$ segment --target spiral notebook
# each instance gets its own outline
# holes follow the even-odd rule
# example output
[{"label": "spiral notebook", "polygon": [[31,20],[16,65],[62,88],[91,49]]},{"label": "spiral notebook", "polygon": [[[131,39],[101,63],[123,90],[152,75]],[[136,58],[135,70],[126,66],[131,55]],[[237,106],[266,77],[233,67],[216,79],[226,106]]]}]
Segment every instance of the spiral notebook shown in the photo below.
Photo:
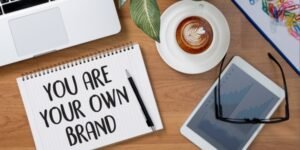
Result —
[{"label": "spiral notebook", "polygon": [[155,125],[155,130],[161,130],[163,127],[151,86],[144,63],[141,51],[138,44],[128,44],[128,45],[98,53],[44,70],[40,70],[33,73],[27,74],[17,79],[18,86],[23,100],[34,140],[37,149],[95,149],[138,136],[152,132],[151,128],[147,126],[144,115],[133,91],[127,79],[125,71],[127,69],[131,74],[134,79],[148,111]]}]

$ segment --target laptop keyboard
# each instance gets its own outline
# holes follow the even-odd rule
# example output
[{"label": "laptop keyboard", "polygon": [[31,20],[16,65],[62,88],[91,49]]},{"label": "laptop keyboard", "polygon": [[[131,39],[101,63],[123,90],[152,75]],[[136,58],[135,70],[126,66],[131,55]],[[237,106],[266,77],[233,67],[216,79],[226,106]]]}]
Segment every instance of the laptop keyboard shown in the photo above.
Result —
[{"label": "laptop keyboard", "polygon": [[42,4],[51,2],[56,0],[0,0],[0,16],[3,15],[14,12],[20,10],[28,8]]}]

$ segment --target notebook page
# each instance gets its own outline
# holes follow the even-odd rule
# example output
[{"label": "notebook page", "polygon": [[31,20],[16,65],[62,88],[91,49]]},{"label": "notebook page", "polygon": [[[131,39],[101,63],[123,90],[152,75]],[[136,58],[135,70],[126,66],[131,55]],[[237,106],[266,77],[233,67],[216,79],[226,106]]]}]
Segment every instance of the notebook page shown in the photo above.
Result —
[{"label": "notebook page", "polygon": [[[151,132],[145,121],[145,118],[125,74],[125,69],[128,69],[132,75],[139,89],[140,93],[157,129],[162,129],[162,125],[147,73],[145,68],[140,49],[138,45],[134,45],[134,49],[89,62],[47,75],[24,81],[18,77],[18,83],[25,107],[37,149],[91,149],[100,147]],[[98,85],[97,87],[95,81],[89,80],[89,76],[100,76],[97,81]],[[109,99],[109,94],[116,103],[110,103],[106,100]],[[62,90],[67,88],[66,81],[72,94],[67,90]],[[77,86],[77,93],[74,95],[75,91],[74,82]],[[63,116],[62,109],[64,109],[66,117]],[[74,120],[70,119],[73,113]]]},{"label": "notebook page", "polygon": [[[139,50],[135,53],[132,51],[128,53],[133,53],[135,59],[132,59],[129,54],[128,56],[127,54],[127,58],[130,63],[130,68],[128,68],[135,82],[137,87],[139,90],[144,103],[145,103],[147,109],[154,123],[155,127],[156,130],[160,130],[163,129],[163,125],[160,116],[156,101],[153,92],[149,77],[148,76],[144,60],[143,59],[139,44],[135,44],[133,49],[137,49]],[[137,70],[139,71],[134,71]]]}]

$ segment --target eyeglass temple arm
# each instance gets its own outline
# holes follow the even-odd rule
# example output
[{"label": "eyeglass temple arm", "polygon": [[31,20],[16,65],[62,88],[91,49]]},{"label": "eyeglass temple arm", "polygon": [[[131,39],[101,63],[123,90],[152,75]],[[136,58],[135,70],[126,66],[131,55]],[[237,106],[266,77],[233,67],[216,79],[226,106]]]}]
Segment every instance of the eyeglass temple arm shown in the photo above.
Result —
[{"label": "eyeglass temple arm", "polygon": [[280,69],[282,76],[284,85],[284,89],[285,93],[286,103],[285,107],[286,109],[285,108],[286,116],[286,120],[288,120],[290,116],[289,111],[288,91],[286,80],[284,72],[281,65],[279,63],[271,53],[268,53],[269,58],[275,62]]},{"label": "eyeglass temple arm", "polygon": [[[221,75],[223,71],[223,68],[224,62],[226,58],[227,54],[223,57],[223,58],[221,62],[221,64],[219,72],[218,89],[217,87],[217,89],[219,94],[218,95],[220,94],[220,86],[219,88],[221,80]],[[216,98],[218,99],[217,102],[218,100],[217,107],[218,110],[217,113],[218,111],[217,116],[219,118],[223,118],[223,111],[222,106],[220,101],[220,97]]]}]

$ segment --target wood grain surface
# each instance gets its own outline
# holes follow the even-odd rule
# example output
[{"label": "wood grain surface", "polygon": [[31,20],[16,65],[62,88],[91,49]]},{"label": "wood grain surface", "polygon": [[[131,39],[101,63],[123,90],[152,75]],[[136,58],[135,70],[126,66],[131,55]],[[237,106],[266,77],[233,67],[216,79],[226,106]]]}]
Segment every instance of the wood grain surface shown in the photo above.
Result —
[{"label": "wood grain surface", "polygon": [[[218,72],[216,68],[208,72],[197,75],[187,75],[176,72],[166,65],[160,57],[156,49],[154,41],[149,38],[136,27],[130,18],[129,2],[119,11],[122,27],[122,32],[116,35],[77,46],[36,58],[16,63],[0,68],[0,149],[34,149],[34,143],[23,105],[16,82],[16,78],[25,72],[29,72],[37,68],[41,68],[110,47],[125,42],[131,41],[138,42],[141,46],[148,71],[164,125],[164,130],[159,132],[110,146],[105,148],[110,150],[131,149],[167,150],[168,149],[176,150],[185,149],[198,149],[180,134],[179,129],[186,119],[215,80]],[[286,73],[289,90],[291,118],[288,122],[266,126],[250,146],[250,149],[299,149],[300,145],[300,78],[264,39],[229,0],[208,0],[222,11],[225,15],[229,23],[231,30],[231,41],[228,56],[239,55],[256,67],[267,76],[282,86],[282,81],[280,73],[276,66],[267,58],[267,52],[270,52],[278,58],[283,66]],[[176,0],[158,0],[159,5],[162,13],[169,6],[176,2]],[[283,113],[283,109],[281,107],[276,113],[278,114]]]}]

